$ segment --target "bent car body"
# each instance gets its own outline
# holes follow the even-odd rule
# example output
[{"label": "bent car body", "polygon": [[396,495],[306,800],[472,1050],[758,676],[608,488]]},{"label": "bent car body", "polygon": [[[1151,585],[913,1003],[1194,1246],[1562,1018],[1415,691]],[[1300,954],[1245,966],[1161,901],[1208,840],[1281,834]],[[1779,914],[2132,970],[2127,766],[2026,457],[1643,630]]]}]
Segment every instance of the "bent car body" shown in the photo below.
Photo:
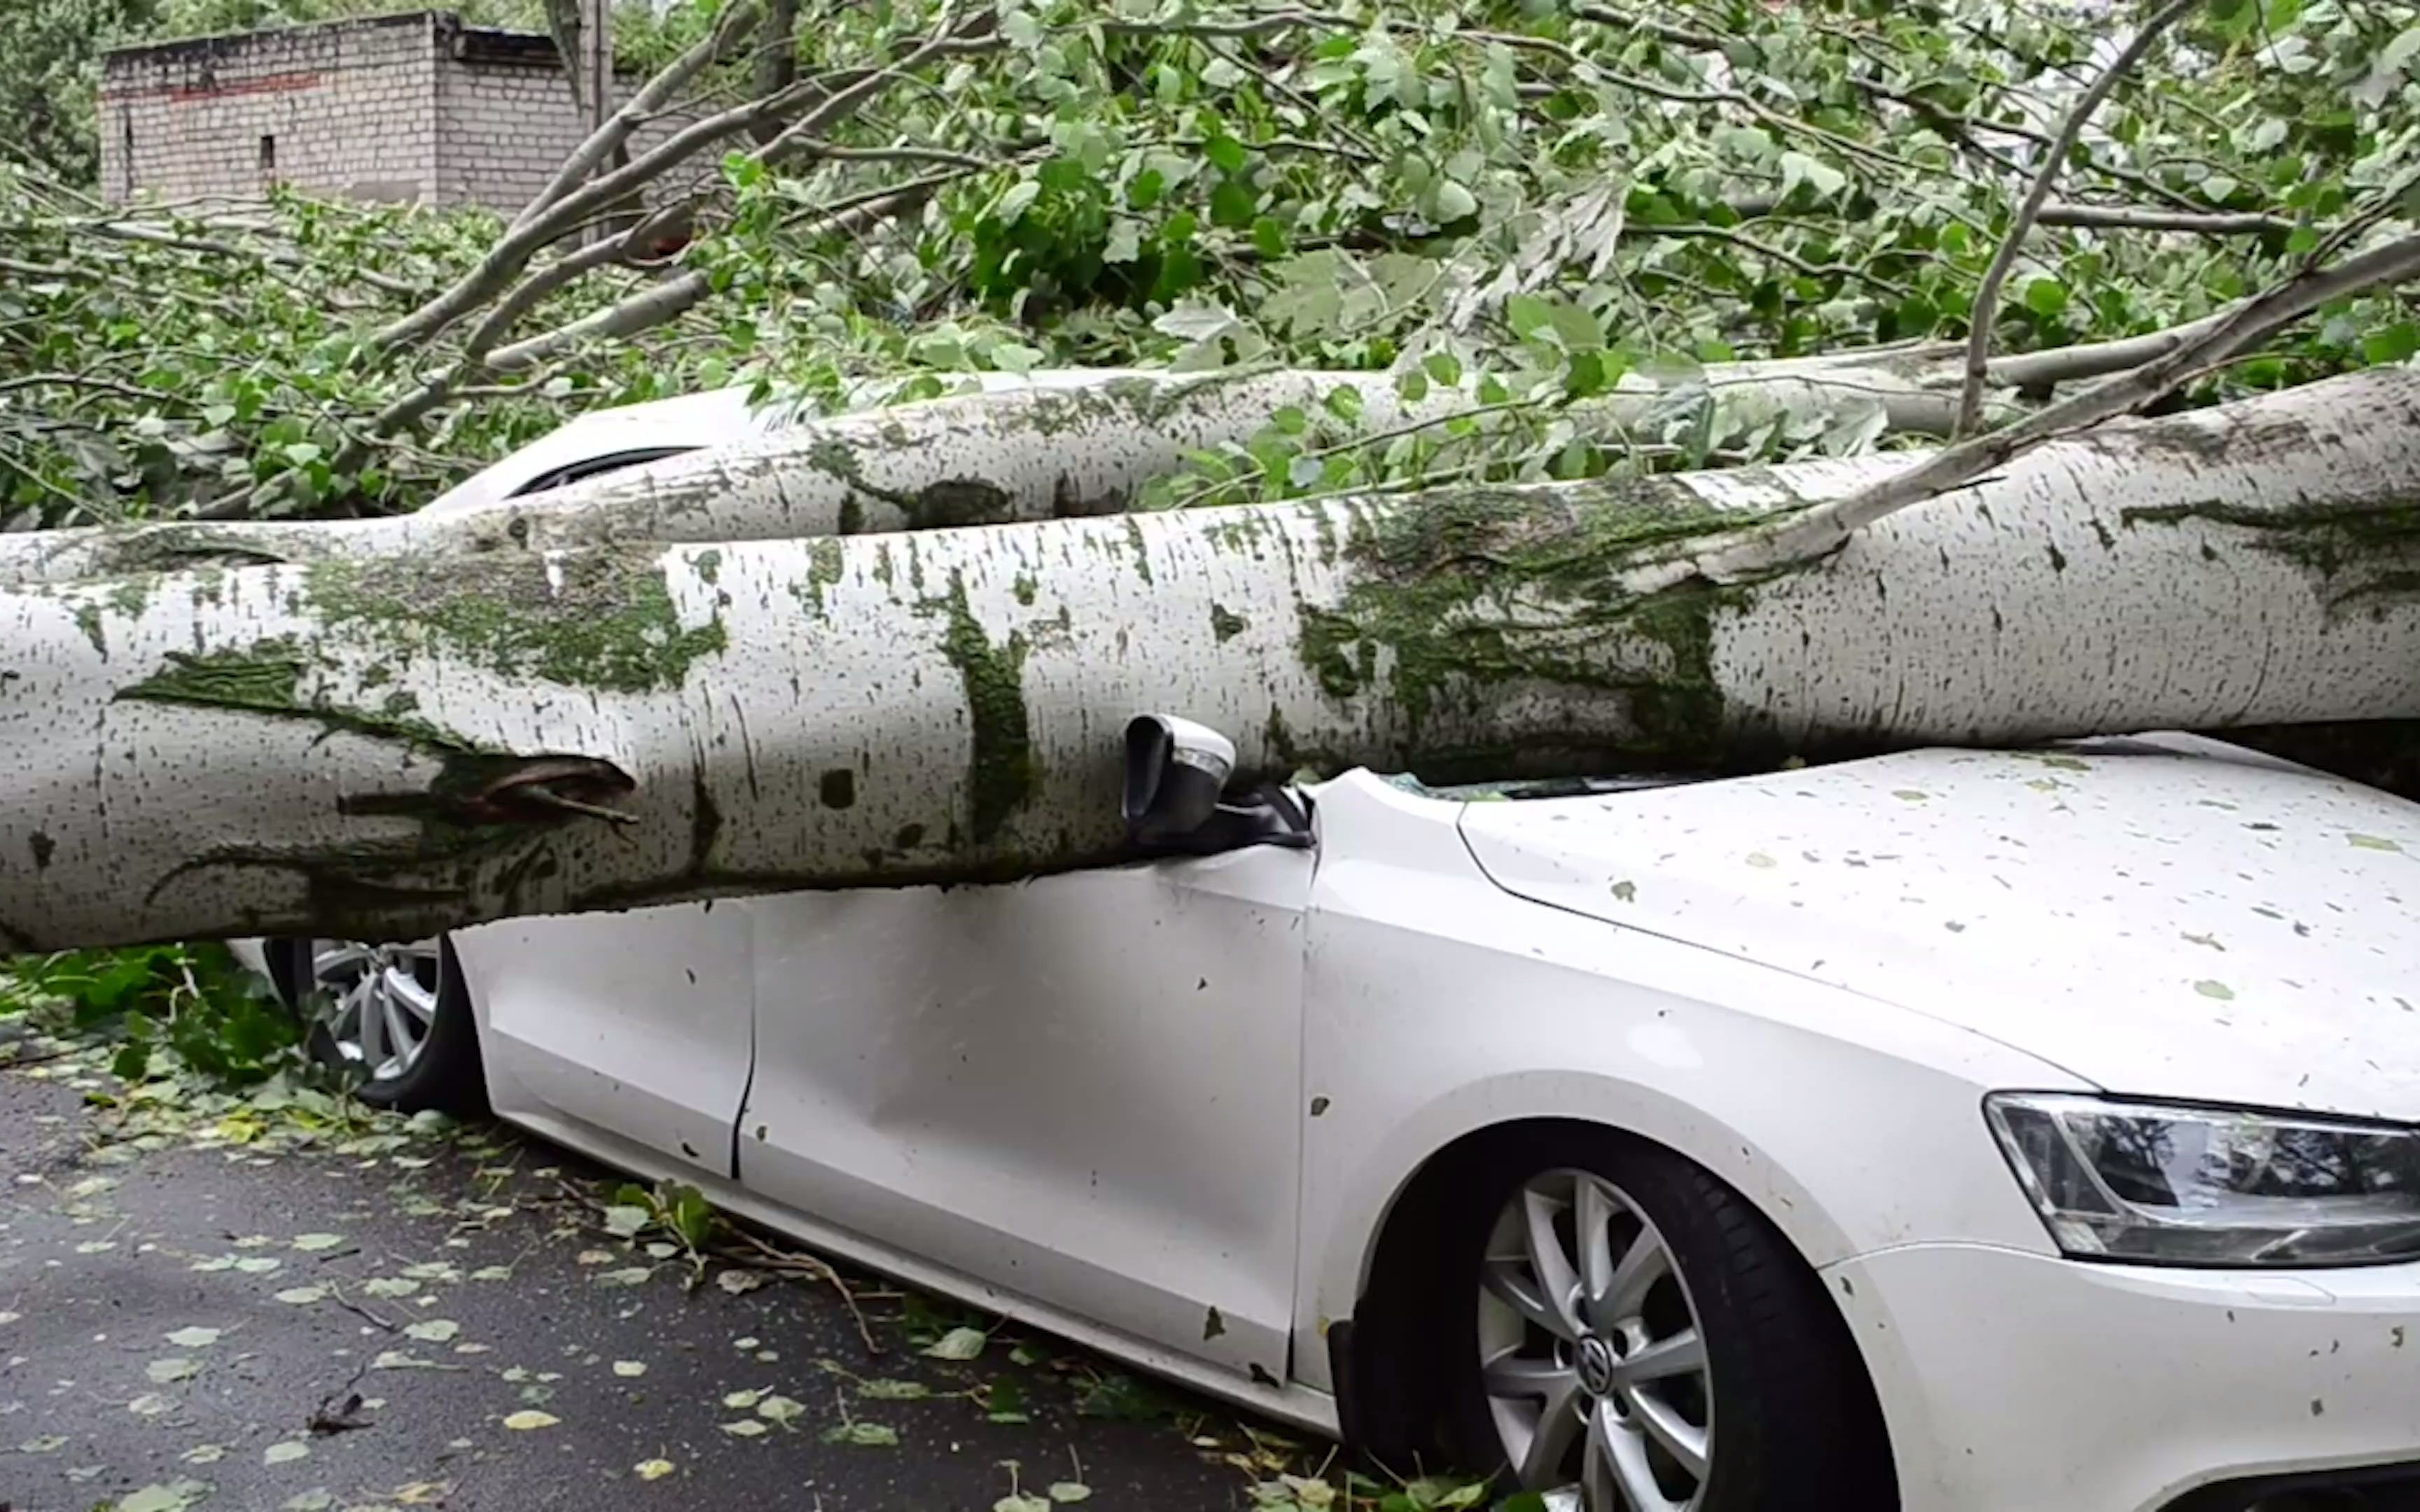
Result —
[{"label": "bent car body", "polygon": [[2350,1266],[2121,1264],[2066,1252],[1986,1119],[1985,1098],[2009,1091],[2314,1112],[2408,1127],[2420,1119],[2410,920],[2420,891],[2420,808],[2226,748],[2166,741],[2030,753],[1930,750],[1763,776],[1494,802],[1353,774],[1307,790],[1317,844],[1151,860],[1011,886],[792,894],[483,926],[454,936],[498,1115],[630,1171],[696,1182],[718,1202],[831,1251],[1306,1427],[1383,1439],[1387,1376],[1419,1355],[1370,1337],[1388,1267],[1427,1267],[1450,1236],[1403,1230],[1425,1180],[1504,1130],[1610,1130],[1679,1156],[1769,1223],[1828,1298],[1881,1415],[1900,1504],[1911,1508],[2165,1507],[2242,1479],[2420,1464],[2420,1258]]}]

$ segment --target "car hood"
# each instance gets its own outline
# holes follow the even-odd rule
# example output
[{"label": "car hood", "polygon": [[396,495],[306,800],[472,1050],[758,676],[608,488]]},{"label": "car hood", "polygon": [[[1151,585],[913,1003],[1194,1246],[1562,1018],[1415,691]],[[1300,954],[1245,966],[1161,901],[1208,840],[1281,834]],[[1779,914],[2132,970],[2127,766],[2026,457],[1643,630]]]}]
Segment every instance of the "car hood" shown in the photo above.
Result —
[{"label": "car hood", "polygon": [[1461,826],[1479,866],[1512,894],[1811,978],[1975,1030],[2117,1092],[2420,1119],[2420,805],[2285,764],[2152,752],[2114,755],[1934,750],[1609,796],[1467,804]]}]

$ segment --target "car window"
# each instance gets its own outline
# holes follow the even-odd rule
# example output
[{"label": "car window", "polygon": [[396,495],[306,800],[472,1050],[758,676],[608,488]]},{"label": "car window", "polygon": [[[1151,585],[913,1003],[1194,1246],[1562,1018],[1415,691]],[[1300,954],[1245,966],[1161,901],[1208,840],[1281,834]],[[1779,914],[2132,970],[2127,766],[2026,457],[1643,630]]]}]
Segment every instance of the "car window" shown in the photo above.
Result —
[{"label": "car window", "polygon": [[631,467],[687,454],[697,448],[686,446],[669,446],[630,451],[581,460],[543,472],[511,492],[507,497],[520,498],[540,493]]}]

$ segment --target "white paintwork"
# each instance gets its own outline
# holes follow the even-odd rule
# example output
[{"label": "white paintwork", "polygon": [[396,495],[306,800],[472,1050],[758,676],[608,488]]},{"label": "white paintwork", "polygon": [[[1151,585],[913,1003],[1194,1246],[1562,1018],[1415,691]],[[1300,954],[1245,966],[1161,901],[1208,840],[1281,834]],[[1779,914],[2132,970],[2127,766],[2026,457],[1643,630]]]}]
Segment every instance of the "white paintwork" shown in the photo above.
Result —
[{"label": "white paintwork", "polygon": [[748,902],[661,907],[581,920],[505,920],[454,934],[465,983],[478,1010],[492,1098],[513,1117],[604,1131],[678,1165],[689,1178],[733,1173],[733,1136],[752,1062],[752,921]]},{"label": "white paintwork", "polygon": [[1312,860],[1308,851],[1258,848],[1197,861],[1093,872],[1030,885],[783,895],[758,903],[757,1067],[739,1141],[741,1179],[768,1197],[1232,1370],[1284,1380],[1294,1291],[1303,904]]},{"label": "white paintwork", "polygon": [[2274,1274],[2078,1264],[1987,1245],[1928,1243],[1900,1246],[1831,1268],[1828,1287],[1856,1329],[1895,1440],[1917,1452],[1901,1455],[1901,1512],[2152,1512],[2195,1486],[2250,1475],[2412,1461],[2420,1443],[2420,1264]]},{"label": "white paintwork", "polygon": [[1931,1013],[2030,1051],[2102,1087],[2149,1093],[2189,1078],[2199,1097],[2273,1107],[2306,1106],[2420,1122],[2420,1057],[2393,1047],[2420,1043],[2420,807],[2321,774],[2181,756],[1915,750],[1819,773],[1783,772],[1669,792],[1644,805],[1624,797],[1555,806],[1473,807],[1464,826],[1481,866],[1514,893]]},{"label": "white paintwork", "polygon": [[[2170,750],[2034,758],[1937,752],[1610,796],[1463,805],[1357,773],[1312,790],[1320,848],[1096,870],[1013,887],[807,894],[473,930],[460,939],[488,1032],[491,1089],[503,1116],[643,1174],[697,1180],[718,1203],[908,1281],[1067,1335],[1131,1364],[1316,1429],[1335,1427],[1324,1329],[1352,1310],[1390,1202],[1427,1159],[1458,1136],[1512,1119],[1560,1117],[1636,1131],[1691,1156],[1745,1194],[1825,1276],[1863,1350],[1896,1441],[1906,1512],[2144,1511],[2211,1478],[2420,1456],[2420,1266],[2255,1274],[2086,1266],[2059,1258],[1982,1126],[1982,1094],[2008,1087],[2273,1100],[2238,1039],[2269,1036],[2266,1057],[2313,1073],[2288,1100],[2350,1112],[2395,1104],[2409,1073],[2374,1008],[2302,1027],[2260,1001],[2271,979],[2352,1004],[2380,969],[2344,937],[2294,962],[2177,938],[2170,893],[2114,888],[2069,919],[2058,902],[2161,843],[2258,876],[2268,895],[2324,913],[2348,884],[2331,848],[2240,840],[2257,810],[2407,844],[2360,856],[2420,869],[2420,810],[2210,742],[2169,741]],[[700,1004],[634,972],[690,962],[754,1011],[756,1057],[735,1180],[667,1155],[665,1099],[538,1096],[610,1056],[615,1076],[729,1041],[739,1012],[695,1028]],[[2240,1020],[2160,1000],[2147,982],[2223,954],[2241,976]],[[685,1084],[700,1122],[730,1117],[747,1072],[727,1056]],[[1867,864],[1792,889],[1777,846],[1840,854],[1852,833]],[[2079,981],[2057,941],[2102,972],[2102,1057],[2086,1056]],[[1929,949],[1938,901],[1959,887],[1992,903]],[[1988,872],[2021,817],[2045,854]],[[2080,807],[2073,833],[2006,807],[2040,800]],[[1921,887],[1875,878],[1883,854],[1923,858]],[[590,1028],[654,1016],[660,1035],[643,1045]],[[1838,968],[1792,953],[1827,938]],[[1291,1356],[1275,1387],[1249,1374]],[[1208,1304],[1226,1331],[1201,1338]]]},{"label": "white paintwork", "polygon": [[[1435,1151],[1465,1134],[1516,1119],[1568,1118],[1631,1130],[1687,1154],[1748,1196],[1815,1264],[1912,1238],[1962,1238],[2051,1253],[2045,1231],[1986,1138],[1956,1136],[1980,1121],[1979,1098],[1993,1087],[2080,1087],[2046,1062],[1959,1026],[1673,940],[1527,903],[1492,885],[1470,857],[1456,819],[1529,810],[1549,827],[1595,799],[1449,805],[1352,776],[1320,792],[1323,859],[1312,899],[1305,1031],[1306,1088],[1327,1105],[1309,1125],[1304,1175],[1305,1231],[1297,1335],[1311,1337],[1351,1311],[1364,1283],[1372,1239],[1401,1187]],[[1698,789],[1627,794],[1642,816]],[[1297,1350],[1296,1371],[1314,1384],[1327,1383],[1324,1353]]]},{"label": "white paintwork", "polygon": [[782,428],[789,415],[785,405],[750,406],[747,387],[729,388],[583,412],[551,433],[455,485],[416,512],[423,515],[453,514],[510,499],[529,483],[552,471],[618,454],[676,447],[700,449]]}]

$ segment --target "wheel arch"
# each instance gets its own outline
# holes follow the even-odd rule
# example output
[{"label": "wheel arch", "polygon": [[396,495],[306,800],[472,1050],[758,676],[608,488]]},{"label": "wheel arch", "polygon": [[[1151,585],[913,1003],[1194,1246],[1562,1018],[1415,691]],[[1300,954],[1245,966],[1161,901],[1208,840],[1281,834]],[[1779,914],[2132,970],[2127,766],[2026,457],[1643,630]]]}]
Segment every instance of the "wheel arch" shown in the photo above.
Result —
[{"label": "wheel arch", "polygon": [[[1361,1243],[1351,1313],[1323,1331],[1342,1437],[1389,1469],[1408,1472],[1433,1446],[1443,1404],[1441,1384],[1420,1368],[1412,1331],[1438,1304],[1431,1285],[1444,1224],[1456,1196],[1493,1161],[1523,1146],[1562,1134],[1614,1134],[1642,1142],[1690,1162],[1730,1190],[1772,1227],[1832,1307],[1825,1315],[1866,1383],[1881,1451],[1897,1476],[1900,1461],[1880,1400],[1874,1367],[1859,1331],[1818,1276],[1818,1256],[1847,1242],[1841,1227],[1776,1164],[1699,1110],[1692,1109],[1681,1140],[1665,1137],[1652,1115],[1635,1119],[1560,1110],[1467,1121],[1403,1170]],[[1504,1088],[1485,1101],[1501,1108]],[[1735,1179],[1745,1170],[1758,1178],[1750,1184]]]},{"label": "wheel arch", "polygon": [[1388,1230],[1419,1185],[1495,1143],[1526,1136],[1523,1131],[1559,1126],[1598,1129],[1644,1139],[1692,1161],[1731,1188],[1782,1234],[1801,1258],[1817,1268],[1857,1251],[1847,1226],[1758,1141],[1702,1105],[1658,1088],[1580,1070],[1541,1069],[1509,1072],[1459,1086],[1405,1119],[1342,1185],[1344,1191],[1381,1194],[1363,1214],[1344,1213],[1327,1234],[1324,1262],[1314,1278],[1329,1295],[1356,1299],[1371,1285]]}]

